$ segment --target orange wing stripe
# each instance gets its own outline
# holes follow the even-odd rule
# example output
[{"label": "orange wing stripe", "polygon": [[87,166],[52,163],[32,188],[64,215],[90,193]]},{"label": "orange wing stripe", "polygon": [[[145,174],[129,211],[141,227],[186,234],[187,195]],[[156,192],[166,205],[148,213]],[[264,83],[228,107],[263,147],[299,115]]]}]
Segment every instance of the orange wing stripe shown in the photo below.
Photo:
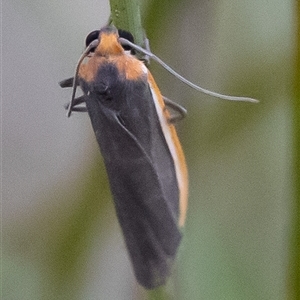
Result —
[{"label": "orange wing stripe", "polygon": [[161,114],[160,122],[168,145],[174,161],[175,167],[179,190],[179,202],[180,213],[178,222],[180,227],[184,226],[188,204],[188,174],[184,154],[174,126],[168,122],[170,118],[169,112],[165,109],[165,105],[162,96],[156,83],[153,77],[148,70],[148,80],[151,89],[155,96],[154,102],[157,100],[161,113],[158,112],[159,118]]}]

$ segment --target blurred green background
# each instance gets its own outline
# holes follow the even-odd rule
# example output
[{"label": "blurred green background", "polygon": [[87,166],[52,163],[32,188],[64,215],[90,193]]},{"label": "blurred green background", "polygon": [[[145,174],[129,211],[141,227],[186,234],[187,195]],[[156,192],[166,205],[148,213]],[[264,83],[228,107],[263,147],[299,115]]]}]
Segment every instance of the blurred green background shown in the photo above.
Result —
[{"label": "blurred green background", "polygon": [[189,209],[182,243],[173,275],[165,288],[148,294],[136,283],[115,214],[102,159],[87,114],[73,114],[70,119],[66,118],[63,105],[70,100],[71,90],[61,90],[57,82],[73,75],[76,63],[84,47],[84,40],[87,33],[104,25],[109,18],[109,3],[103,0],[79,1],[63,1],[12,0],[3,2],[2,12],[3,130],[2,150],[3,238],[3,300],[67,299],[217,299],[286,299],[292,208],[292,96],[296,23],[294,2],[289,0],[257,1],[201,1],[197,0],[151,1],[145,2],[143,8],[143,21],[151,43],[151,50],[186,78],[206,88],[222,93],[253,97],[260,100],[260,104],[234,103],[215,99],[192,90],[152,62],[151,69],[163,94],[188,108],[188,115],[177,127],[186,155],[190,177]]}]

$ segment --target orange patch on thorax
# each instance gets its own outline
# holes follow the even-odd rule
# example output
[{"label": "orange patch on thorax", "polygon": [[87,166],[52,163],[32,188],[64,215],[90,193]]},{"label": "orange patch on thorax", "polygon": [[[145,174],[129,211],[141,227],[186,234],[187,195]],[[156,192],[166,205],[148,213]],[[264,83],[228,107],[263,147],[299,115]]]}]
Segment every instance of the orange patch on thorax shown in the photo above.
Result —
[{"label": "orange patch on thorax", "polygon": [[95,53],[86,63],[81,65],[79,71],[79,77],[88,82],[94,81],[98,71],[102,64],[111,64],[115,65],[119,72],[120,76],[127,80],[134,80],[145,79],[147,75],[147,69],[143,63],[137,59],[124,53],[120,55],[116,55],[102,56],[98,55]]}]

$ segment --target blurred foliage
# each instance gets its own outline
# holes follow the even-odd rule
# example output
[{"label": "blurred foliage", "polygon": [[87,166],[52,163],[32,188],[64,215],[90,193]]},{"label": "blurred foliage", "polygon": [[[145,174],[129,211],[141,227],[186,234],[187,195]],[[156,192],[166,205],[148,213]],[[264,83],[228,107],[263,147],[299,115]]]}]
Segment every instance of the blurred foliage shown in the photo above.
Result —
[{"label": "blurred foliage", "polygon": [[[294,74],[293,45],[293,17],[292,1],[270,3],[258,1],[207,1],[153,0],[146,2],[143,11],[143,23],[151,43],[151,50],[182,74],[207,88],[230,94],[252,96],[262,100],[258,105],[224,102],[207,97],[190,90],[153,63],[151,68],[163,94],[187,107],[189,116],[177,126],[186,155],[190,176],[190,204],[184,236],[174,273],[166,287],[147,292],[136,284],[117,223],[104,167],[95,142],[91,142],[92,152],[89,163],[83,168],[78,162],[78,173],[71,174],[66,186],[58,181],[52,186],[50,195],[41,192],[32,211],[26,211],[5,221],[4,230],[3,272],[5,272],[3,295],[4,300],[33,299],[195,299],[282,299],[286,297],[287,279],[291,299],[299,298],[299,225],[300,165],[299,161],[300,133],[299,87],[300,77],[299,31],[298,27],[297,70]],[[53,23],[49,8],[53,6],[53,14],[59,22],[66,21],[66,36],[77,35],[73,28],[89,22],[88,18],[71,15],[66,20],[57,2],[50,3],[45,11],[32,0],[30,5],[28,21],[36,6],[39,22],[31,24],[41,36],[45,31],[45,46],[51,33],[55,42],[58,38],[49,26]],[[293,77],[295,73],[295,101],[291,102]],[[31,174],[28,168],[28,185],[31,184]],[[61,60],[61,64],[68,58],[69,52]],[[27,88],[41,90],[40,85]],[[58,53],[56,44],[51,51]],[[295,184],[291,181],[293,169]],[[107,21],[99,20],[99,26]],[[63,45],[65,53],[69,45]],[[288,241],[292,234],[293,244]],[[19,88],[15,84],[10,90]],[[74,9],[70,3],[65,6]],[[20,4],[15,0],[16,9]]]}]

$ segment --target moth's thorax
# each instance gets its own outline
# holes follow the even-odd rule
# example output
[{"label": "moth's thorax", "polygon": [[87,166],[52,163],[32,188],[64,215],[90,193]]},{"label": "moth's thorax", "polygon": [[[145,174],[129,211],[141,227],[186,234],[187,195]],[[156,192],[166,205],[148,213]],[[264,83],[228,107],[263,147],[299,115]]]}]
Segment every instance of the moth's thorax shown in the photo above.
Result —
[{"label": "moth's thorax", "polygon": [[101,66],[105,64],[110,64],[114,65],[117,69],[121,77],[127,80],[137,80],[146,79],[148,71],[146,67],[142,62],[130,55],[124,53],[121,55],[116,55],[112,54],[105,56],[101,56],[96,53],[84,64],[81,65],[79,71],[79,77],[85,81],[90,82],[94,81],[96,77]]}]

